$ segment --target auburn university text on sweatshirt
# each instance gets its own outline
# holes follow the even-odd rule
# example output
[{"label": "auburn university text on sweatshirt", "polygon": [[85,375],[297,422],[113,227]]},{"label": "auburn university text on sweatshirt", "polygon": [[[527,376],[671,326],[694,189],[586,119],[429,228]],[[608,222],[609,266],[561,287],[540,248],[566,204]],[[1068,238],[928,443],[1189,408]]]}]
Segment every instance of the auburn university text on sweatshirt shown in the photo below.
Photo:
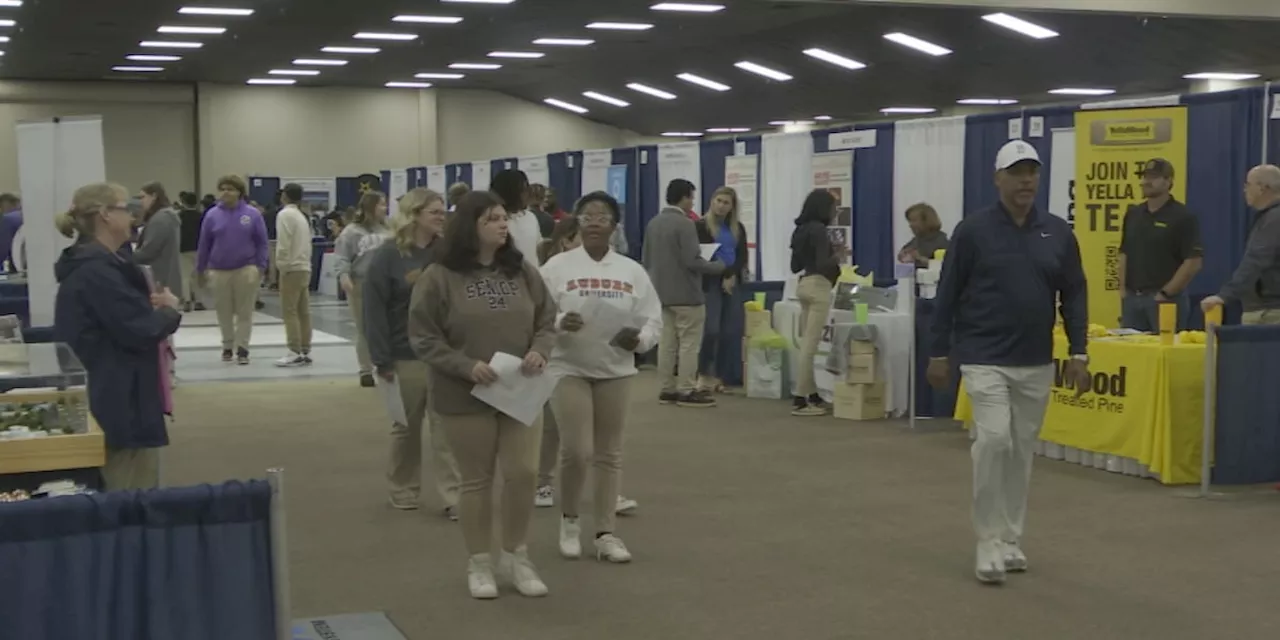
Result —
[{"label": "auburn university text on sweatshirt", "polygon": [[[662,328],[662,309],[661,302],[645,269],[632,259],[611,250],[599,261],[594,260],[582,247],[553,256],[542,268],[542,274],[553,300],[561,312],[556,316],[557,337],[551,365],[570,375],[593,379],[610,379],[634,375],[636,371],[633,352],[611,345],[608,341],[559,330],[560,320],[566,312],[581,310],[584,299],[594,299],[625,312],[633,318],[632,328],[640,328],[639,352],[647,351],[657,344]],[[612,336],[624,327],[620,326],[609,332]]]},{"label": "auburn university text on sweatshirt", "polygon": [[513,277],[493,268],[479,268],[461,272],[452,270],[439,263],[431,265],[415,283],[409,306],[408,335],[413,351],[430,366],[432,383],[431,404],[438,413],[448,415],[483,413],[493,409],[470,394],[474,385],[470,377],[476,362],[488,363],[497,351],[523,358],[529,351],[536,351],[549,361],[555,338],[554,327],[556,309],[536,268],[525,262]]}]

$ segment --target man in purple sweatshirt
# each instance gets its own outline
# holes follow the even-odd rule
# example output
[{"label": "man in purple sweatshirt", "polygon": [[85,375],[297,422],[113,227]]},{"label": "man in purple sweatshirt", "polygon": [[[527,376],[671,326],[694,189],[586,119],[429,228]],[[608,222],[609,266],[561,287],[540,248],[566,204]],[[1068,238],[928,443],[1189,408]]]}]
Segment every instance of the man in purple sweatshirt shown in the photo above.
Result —
[{"label": "man in purple sweatshirt", "polygon": [[268,239],[264,220],[260,211],[249,205],[246,199],[247,188],[244,179],[230,174],[221,178],[217,185],[219,196],[218,203],[206,213],[202,222],[197,255],[197,271],[202,280],[207,280],[214,293],[216,313],[222,336],[222,358],[225,363],[235,359],[240,365],[249,365],[249,348],[256,300],[262,276],[268,265]]}]

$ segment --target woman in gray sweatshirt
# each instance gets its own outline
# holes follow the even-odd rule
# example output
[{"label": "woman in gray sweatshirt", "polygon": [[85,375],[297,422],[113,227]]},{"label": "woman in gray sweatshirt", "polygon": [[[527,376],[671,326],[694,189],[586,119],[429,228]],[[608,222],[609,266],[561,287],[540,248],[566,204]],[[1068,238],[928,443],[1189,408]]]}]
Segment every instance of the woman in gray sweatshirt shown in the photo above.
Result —
[{"label": "woman in gray sweatshirt", "polygon": [[374,387],[373,370],[363,327],[362,285],[372,253],[389,237],[390,231],[386,223],[387,203],[385,195],[376,191],[365,192],[359,201],[354,220],[342,232],[335,242],[335,268],[340,285],[347,296],[348,306],[353,316],[357,331],[356,345],[361,386]]},{"label": "woman in gray sweatshirt", "polygon": [[410,345],[407,329],[410,298],[416,281],[434,260],[446,220],[446,209],[442,195],[425,188],[415,188],[400,198],[398,212],[392,219],[393,238],[372,252],[362,286],[364,334],[376,375],[388,384],[397,383],[408,424],[393,423],[387,480],[389,484],[391,507],[409,511],[418,508],[421,484],[422,432],[424,418],[429,420],[429,435],[433,458],[431,463],[444,514],[452,520],[457,520],[456,508],[459,489],[458,469],[442,430],[442,420],[427,408],[430,390],[428,365],[416,356]]},{"label": "woman in gray sweatshirt", "polygon": [[149,182],[141,188],[139,195],[143,210],[143,226],[138,245],[133,254],[136,263],[150,267],[158,291],[167,288],[180,299],[184,298],[180,245],[181,223],[168,198],[164,188],[159,182]]}]

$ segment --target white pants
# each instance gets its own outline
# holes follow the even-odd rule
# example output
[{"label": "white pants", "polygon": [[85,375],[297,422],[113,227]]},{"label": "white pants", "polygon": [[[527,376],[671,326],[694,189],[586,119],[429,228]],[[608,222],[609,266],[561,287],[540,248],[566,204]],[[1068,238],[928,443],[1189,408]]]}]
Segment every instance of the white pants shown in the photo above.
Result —
[{"label": "white pants", "polygon": [[1039,435],[1048,401],[1055,366],[1015,367],[980,365],[962,365],[960,370],[971,404],[976,439],[972,446],[974,499],[972,516],[974,528],[980,542],[998,541],[1019,542],[1023,533],[1033,457],[1033,447]]}]

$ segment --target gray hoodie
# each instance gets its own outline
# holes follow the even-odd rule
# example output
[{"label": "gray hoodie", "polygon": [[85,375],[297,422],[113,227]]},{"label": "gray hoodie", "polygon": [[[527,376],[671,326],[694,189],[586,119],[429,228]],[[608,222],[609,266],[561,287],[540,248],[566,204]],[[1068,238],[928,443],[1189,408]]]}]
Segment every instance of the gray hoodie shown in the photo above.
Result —
[{"label": "gray hoodie", "polygon": [[184,296],[180,259],[180,244],[181,224],[177,213],[171,208],[166,207],[155,212],[147,221],[142,230],[138,245],[132,254],[136,263],[150,267],[157,286],[161,289],[167,288],[181,300]]},{"label": "gray hoodie", "polygon": [[1258,212],[1248,236],[1244,256],[1228,282],[1223,285],[1218,295],[1226,301],[1241,300],[1245,311],[1280,309],[1280,200]]},{"label": "gray hoodie", "polygon": [[335,242],[335,270],[338,277],[349,274],[353,280],[362,281],[365,275],[372,252],[390,237],[390,229],[384,224],[380,223],[371,227],[359,224],[348,225]]},{"label": "gray hoodie", "polygon": [[396,361],[408,361],[418,359],[410,345],[407,330],[409,305],[414,285],[425,269],[434,262],[435,253],[440,244],[438,239],[425,249],[412,245],[408,255],[404,255],[394,241],[387,241],[369,255],[367,272],[363,281],[363,327],[372,363],[381,371],[392,369]]},{"label": "gray hoodie", "polygon": [[642,260],[663,306],[699,306],[705,304],[701,275],[722,275],[726,266],[720,261],[709,262],[702,258],[695,223],[678,207],[668,206],[650,221],[646,228],[642,252]]}]

